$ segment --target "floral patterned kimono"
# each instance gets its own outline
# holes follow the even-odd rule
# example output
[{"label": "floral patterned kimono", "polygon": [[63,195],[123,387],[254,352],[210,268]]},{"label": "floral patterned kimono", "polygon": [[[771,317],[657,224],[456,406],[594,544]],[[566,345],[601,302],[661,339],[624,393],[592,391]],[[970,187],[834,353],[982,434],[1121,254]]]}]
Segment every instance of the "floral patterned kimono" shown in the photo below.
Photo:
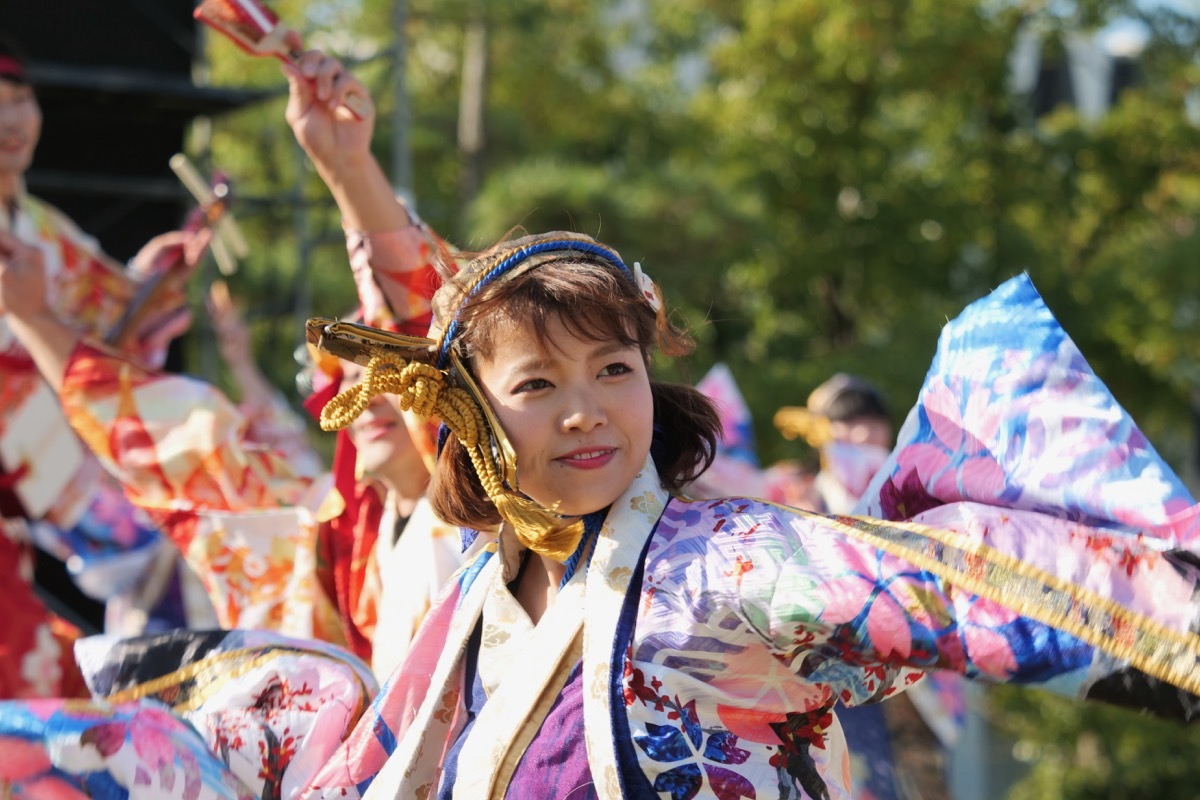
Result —
[{"label": "floral patterned kimono", "polygon": [[289,639],[261,631],[176,632],[124,640],[95,637],[82,640],[76,651],[94,697],[92,701],[45,700],[22,703],[0,703],[0,796],[19,798],[143,798],[193,800],[276,800],[297,795],[344,737],[378,687],[365,664],[337,648],[319,642]]},{"label": "floral patterned kimono", "polygon": [[[535,627],[507,588],[523,557],[506,535],[460,571],[419,631],[407,657],[342,745],[334,749],[370,679],[356,661],[327,646],[265,639],[136,642],[81,659],[95,690],[113,705],[0,705],[0,786],[31,797],[54,781],[64,797],[147,798],[360,797],[846,798],[847,754],[833,705],[872,702],[904,689],[926,669],[950,669],[975,679],[1037,684],[1186,717],[1200,684],[1194,544],[1200,510],[1095,377],[1024,279],[1016,279],[973,306],[950,326],[897,453],[876,483],[875,509],[905,521],[820,516],[742,498],[690,502],[667,496],[649,463],[608,513],[586,565],[576,572]],[[190,720],[199,737],[167,715],[157,701]],[[317,718],[332,703],[340,712]]]},{"label": "floral patterned kimono", "polygon": [[[379,688],[364,663],[346,651],[312,637],[353,644],[365,658],[375,627],[384,632],[377,658],[382,664],[398,662],[437,592],[464,559],[459,532],[435,521],[427,503],[419,503],[399,539],[375,533],[396,528],[374,488],[341,484],[334,493],[332,475],[315,481],[293,473],[284,457],[248,442],[244,417],[221,393],[198,381],[160,374],[101,348],[81,344],[73,354],[64,381],[63,399],[72,423],[122,481],[139,505],[160,521],[205,581],[224,625],[276,629],[171,633],[122,641],[99,637],[82,640],[76,649],[93,702],[0,703],[0,796],[27,797],[181,798],[200,800],[297,797],[348,733]],[[422,228],[367,237],[350,236],[352,260],[366,270],[371,259],[386,267],[386,285],[434,286]],[[422,326],[428,326],[428,297],[401,306]],[[379,300],[371,318],[377,322],[387,307]],[[377,562],[392,571],[382,587]],[[359,276],[363,285],[373,285],[368,271]]]},{"label": "floral patterned kimono", "polygon": [[[43,547],[62,557],[74,554],[92,562],[105,555],[143,550],[155,538],[152,529],[139,519],[93,458],[89,458],[58,410],[54,395],[38,374],[32,361],[0,316],[0,583],[9,598],[6,623],[0,631],[0,698],[75,695],[85,690],[70,654],[70,644],[78,634],[72,626],[48,612],[32,591],[31,541],[36,538]],[[96,242],[56,209],[21,190],[13,220],[0,213],[0,225],[10,225],[14,236],[41,249],[45,260],[51,306],[84,333],[101,336],[116,324],[137,288],[135,280],[101,252]],[[41,520],[34,530],[29,523]]]},{"label": "floral patterned kimono", "polygon": [[1023,276],[975,304],[945,330],[933,368],[893,459],[877,479],[872,511],[895,522],[804,513],[747,498],[689,502],[665,494],[650,463],[609,511],[585,569],[577,570],[535,628],[507,588],[520,566],[519,546],[507,534],[462,572],[424,624],[407,659],[344,746],[314,779],[309,797],[407,797],[796,798],[849,797],[848,755],[833,705],[879,701],[909,686],[927,669],[951,670],[979,680],[1054,685],[1078,694],[1148,707],[1158,679],[1195,693],[1200,689],[1194,554],[1198,508],[1090,369]]}]

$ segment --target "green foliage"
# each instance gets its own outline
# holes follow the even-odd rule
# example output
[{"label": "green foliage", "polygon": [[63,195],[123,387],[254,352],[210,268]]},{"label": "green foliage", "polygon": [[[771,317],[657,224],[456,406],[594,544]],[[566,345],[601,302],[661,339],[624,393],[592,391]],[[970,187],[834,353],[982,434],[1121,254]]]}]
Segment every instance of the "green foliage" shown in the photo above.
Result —
[{"label": "green foliage", "polygon": [[1200,767],[1193,755],[1200,744],[1200,729],[1093,703],[1080,703],[1015,687],[996,687],[990,691],[993,716],[1003,729],[1018,740],[1014,749],[1030,762],[1031,772],[1009,794],[1009,800],[1043,800],[1050,798],[1081,800],[1104,800],[1130,797],[1169,800],[1193,800],[1200,795]]},{"label": "green foliage", "polygon": [[[1011,274],[1027,269],[1102,377],[1178,464],[1188,457],[1180,430],[1200,365],[1196,270],[1187,268],[1195,250],[1197,130],[1183,113],[1194,81],[1197,22],[1176,12],[1105,0],[1042,7],[964,0],[894,0],[833,4],[817,0],[649,3],[520,0],[499,4],[413,0],[408,9],[410,131],[418,204],[425,219],[467,248],[479,248],[517,228],[570,227],[597,234],[647,266],[694,327],[700,344],[694,374],[718,358],[730,362],[760,419],[760,446],[768,459],[788,453],[764,423],[776,406],[796,402],[833,370],[858,370],[880,382],[900,414],[911,401],[943,320]],[[273,352],[296,338],[296,321],[310,312],[337,313],[353,302],[328,195],[298,156],[281,121],[284,82],[273,62],[250,59],[215,38],[209,47],[213,82],[271,89],[275,98],[214,122],[210,144],[216,162],[236,176],[256,252],[235,289],[253,301]],[[1099,123],[1087,123],[1065,108],[1037,121],[1009,88],[1007,59],[1021,25],[1039,30],[1052,57],[1063,35],[1120,13],[1140,17],[1151,31],[1139,86]],[[387,165],[393,82],[391,0],[289,0],[277,8],[314,42],[357,60],[381,107],[378,153]],[[464,207],[460,187],[463,167],[455,142],[464,25],[482,19],[488,42],[485,178],[480,194]]]},{"label": "green foliage", "polygon": [[[670,375],[693,380],[718,358],[729,363],[753,407],[763,460],[797,455],[769,425],[777,406],[797,403],[834,371],[861,372],[882,386],[900,417],[914,399],[944,320],[1012,274],[1026,269],[1092,365],[1178,468],[1189,458],[1189,400],[1200,378],[1200,234],[1200,131],[1185,115],[1199,73],[1200,22],[1167,6],[1120,0],[1009,4],[990,0],[676,0],[670,3],[573,0],[410,0],[406,81],[416,198],[423,217],[462,246],[479,249],[514,230],[566,228],[592,233],[646,267],[694,330],[699,346],[692,367],[663,365]],[[213,83],[269,89],[272,99],[213,121],[210,141],[198,134],[196,146],[234,176],[244,201],[239,214],[255,249],[236,282],[275,381],[289,387],[300,320],[311,312],[336,316],[354,302],[336,215],[327,193],[295,149],[282,118],[283,80],[275,63],[254,60],[215,39],[208,48]],[[996,712],[1038,762],[1020,798],[1195,797],[1194,735],[1134,717],[1024,693],[1002,692]],[[1039,32],[1048,58],[1061,53],[1064,35],[1094,29],[1119,15],[1140,19],[1150,32],[1138,83],[1104,119],[1089,123],[1065,107],[1036,120],[1027,99],[1011,94],[1007,59],[1023,26]],[[377,153],[387,167],[394,93],[392,0],[288,0],[276,4],[283,18],[299,22],[309,40],[356,62],[381,107]],[[482,20],[487,33],[486,144],[482,189],[466,203],[456,137],[464,29],[468,20]]]}]

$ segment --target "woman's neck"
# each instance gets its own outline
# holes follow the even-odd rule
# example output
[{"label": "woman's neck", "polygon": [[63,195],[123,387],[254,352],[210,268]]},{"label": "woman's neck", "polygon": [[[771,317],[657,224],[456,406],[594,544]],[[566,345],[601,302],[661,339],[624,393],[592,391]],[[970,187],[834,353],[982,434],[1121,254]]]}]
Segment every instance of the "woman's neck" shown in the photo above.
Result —
[{"label": "woman's neck", "polygon": [[565,566],[561,563],[542,555],[532,552],[528,555],[529,561],[522,570],[515,594],[515,598],[529,616],[532,622],[536,625],[557,597],[559,585],[565,572]]},{"label": "woman's neck", "polygon": [[403,516],[408,516],[412,509],[424,494],[428,486],[429,475],[421,461],[417,460],[410,463],[401,464],[388,470],[386,474],[381,472],[375,476],[388,490],[396,509]]},{"label": "woman's neck", "polygon": [[10,221],[15,210],[17,198],[21,184],[21,177],[9,174],[0,174],[0,210],[5,216]]},{"label": "woman's neck", "polygon": [[399,493],[389,488],[388,495],[388,501],[392,510],[395,511],[398,518],[404,520],[410,517],[420,499],[420,493],[414,496]]}]

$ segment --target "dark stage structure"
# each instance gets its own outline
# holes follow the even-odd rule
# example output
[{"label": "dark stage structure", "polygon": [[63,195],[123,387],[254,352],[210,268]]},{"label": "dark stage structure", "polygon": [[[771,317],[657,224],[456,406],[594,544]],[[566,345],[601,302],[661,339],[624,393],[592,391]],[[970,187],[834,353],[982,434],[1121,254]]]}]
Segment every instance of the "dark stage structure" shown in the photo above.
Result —
[{"label": "dark stage structure", "polygon": [[189,198],[168,168],[168,159],[183,147],[186,128],[195,117],[225,112],[256,99],[251,93],[195,85],[192,72],[201,40],[191,0],[24,0],[0,5],[0,29],[25,48],[44,117],[43,133],[28,180],[29,191],[61,208],[91,234],[99,238],[108,253],[121,260],[131,257],[152,235],[178,226]]}]

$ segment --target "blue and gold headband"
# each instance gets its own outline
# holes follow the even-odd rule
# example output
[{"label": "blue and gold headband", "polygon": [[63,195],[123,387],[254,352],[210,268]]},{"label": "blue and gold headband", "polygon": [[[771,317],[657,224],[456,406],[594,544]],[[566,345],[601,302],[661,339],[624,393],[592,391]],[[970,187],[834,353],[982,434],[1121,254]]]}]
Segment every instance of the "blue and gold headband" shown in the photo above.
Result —
[{"label": "blue and gold headband", "polygon": [[434,296],[434,322],[430,338],[404,336],[364,326],[324,319],[310,319],[307,326],[308,342],[334,355],[366,366],[362,382],[329,401],[321,418],[322,429],[337,430],[348,426],[379,392],[395,394],[401,409],[440,419],[463,445],[489,498],[523,544],[538,553],[564,562],[576,551],[583,533],[581,522],[566,523],[552,508],[547,509],[520,493],[517,455],[484,395],[462,362],[453,344],[462,332],[460,318],[463,307],[488,287],[526,273],[539,266],[556,262],[583,261],[602,264],[625,274],[657,314],[663,307],[658,289],[636,263],[631,270],[615,251],[582,234],[554,232],[523,237],[500,245],[467,263],[455,279],[444,284]]},{"label": "blue and gold headband", "polygon": [[503,244],[470,262],[453,282],[446,283],[434,296],[434,328],[441,331],[437,366],[445,369],[450,349],[461,331],[459,320],[461,310],[484,289],[500,281],[511,280],[539,266],[555,262],[582,260],[602,263],[625,275],[640,292],[656,313],[662,308],[661,297],[656,286],[636,262],[631,270],[617,252],[585,235],[569,232],[552,232],[523,237]]},{"label": "blue and gold headband", "polygon": [[500,280],[510,280],[538,266],[555,261],[591,256],[628,275],[634,281],[634,275],[615,251],[581,234],[557,233],[529,236],[505,244],[502,249],[472,261],[458,277],[457,284],[446,284],[434,297],[435,315],[439,312],[439,298],[445,306],[452,297],[455,301],[453,314],[444,327],[439,346],[437,367],[445,368],[450,348],[460,332],[459,318],[461,310],[484,289]]}]

